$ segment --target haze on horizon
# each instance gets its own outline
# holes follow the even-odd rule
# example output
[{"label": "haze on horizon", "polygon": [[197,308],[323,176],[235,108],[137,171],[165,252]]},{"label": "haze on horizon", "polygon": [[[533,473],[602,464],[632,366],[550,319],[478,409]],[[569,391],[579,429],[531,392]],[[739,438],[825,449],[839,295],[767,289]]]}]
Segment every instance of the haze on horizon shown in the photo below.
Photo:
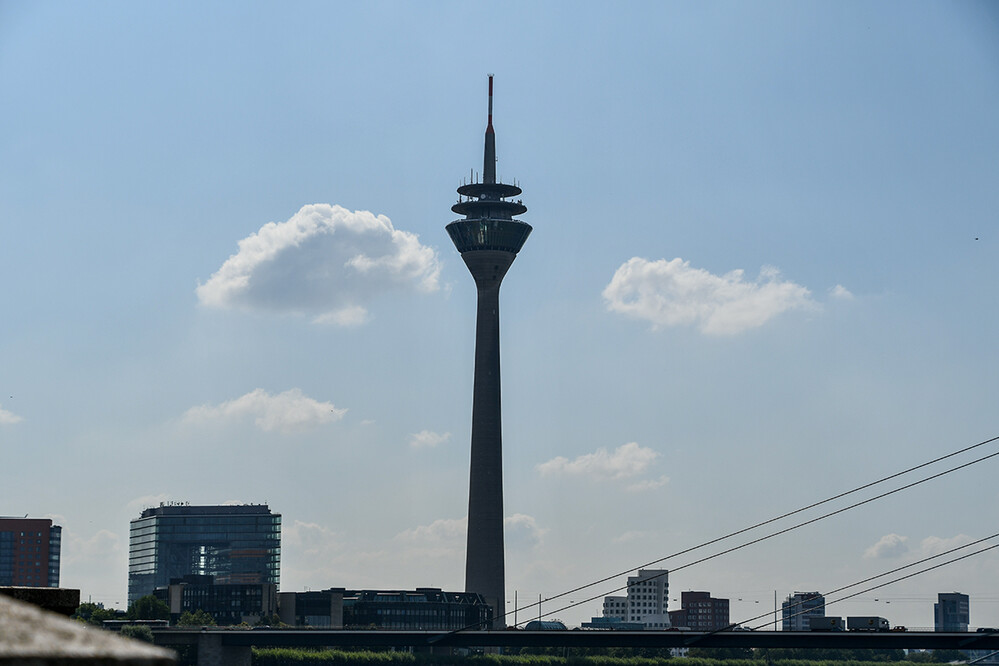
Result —
[{"label": "haze on horizon", "polygon": [[[475,289],[445,232],[456,185],[481,166],[486,73],[494,72],[498,176],[520,183],[533,231],[501,293],[507,598],[536,599],[630,568],[999,434],[999,295],[997,213],[999,209],[999,9],[990,2],[526,3],[504,5],[372,3],[0,3],[0,313],[0,514],[54,518],[63,528],[62,583],[113,607],[126,599],[128,522],[160,501],[265,502],[283,516],[282,590],[350,587],[463,589]],[[694,588],[732,599],[733,622],[754,616],[795,590],[828,590],[992,533],[996,467],[988,462],[775,540],[670,575],[671,598]],[[999,626],[999,557],[990,553],[829,609],[839,615],[884,615],[897,625],[930,626],[937,592],[967,592],[974,626]],[[600,612],[596,601],[561,617],[573,625]]]}]

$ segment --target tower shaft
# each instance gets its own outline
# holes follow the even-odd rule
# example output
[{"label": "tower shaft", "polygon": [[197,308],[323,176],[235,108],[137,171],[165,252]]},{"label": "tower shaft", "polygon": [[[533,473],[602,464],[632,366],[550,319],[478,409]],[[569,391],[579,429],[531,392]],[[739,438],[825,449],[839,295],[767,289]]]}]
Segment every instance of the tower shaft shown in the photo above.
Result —
[{"label": "tower shaft", "polygon": [[505,585],[502,446],[499,316],[499,292],[502,279],[516,255],[501,251],[480,251],[463,253],[463,258],[477,285],[477,306],[468,516],[465,583],[466,590],[482,594],[494,610],[494,627],[503,628],[502,616],[505,611]]}]

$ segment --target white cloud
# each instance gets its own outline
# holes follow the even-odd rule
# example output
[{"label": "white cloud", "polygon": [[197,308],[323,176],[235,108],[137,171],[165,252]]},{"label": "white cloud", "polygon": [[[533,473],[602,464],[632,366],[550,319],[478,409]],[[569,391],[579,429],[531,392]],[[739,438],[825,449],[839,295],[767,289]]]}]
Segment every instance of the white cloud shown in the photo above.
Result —
[{"label": "white cloud", "polygon": [[852,300],[855,296],[847,289],[841,285],[838,284],[830,289],[829,292],[830,297],[839,300]]},{"label": "white cloud", "polygon": [[449,440],[450,436],[450,432],[440,433],[427,430],[422,431],[410,435],[409,446],[413,448],[433,448]]},{"label": "white cloud", "polygon": [[311,204],[303,207],[286,222],[266,224],[255,233],[239,241],[237,253],[229,257],[207,282],[195,289],[199,300],[205,306],[315,315],[313,321],[346,326],[363,324],[368,318],[367,304],[375,295],[397,289],[432,292],[437,290],[440,265],[435,249],[420,244],[417,234],[395,229],[388,217],[364,211],[353,211],[327,204]]},{"label": "white cloud", "polygon": [[564,457],[560,456],[543,463],[538,464],[537,468],[542,475],[563,475],[585,476],[602,479],[622,479],[642,474],[660,455],[650,448],[641,447],[635,441],[621,446],[609,453],[604,447],[594,452],[582,455],[571,461]]},{"label": "white cloud", "polygon": [[438,519],[427,525],[418,526],[400,533],[395,538],[406,543],[440,544],[450,542],[459,542],[465,539],[467,528],[467,517],[457,519]]},{"label": "white cloud", "polygon": [[892,558],[905,554],[908,550],[906,543],[908,537],[892,533],[882,537],[873,545],[865,550],[863,557],[866,559],[885,558]]},{"label": "white cloud", "polygon": [[619,267],[602,294],[609,310],[651,322],[654,328],[665,326],[696,325],[701,332],[710,335],[730,335],[761,326],[780,313],[794,309],[810,309],[818,307],[807,288],[789,281],[781,280],[777,268],[764,266],[755,281],[746,282],[741,268],[719,276],[702,269],[694,268],[680,258],[652,261],[634,256]]},{"label": "white cloud", "polygon": [[969,536],[964,534],[960,534],[953,537],[947,538],[932,536],[923,539],[920,544],[920,554],[925,557],[939,554],[962,545],[965,545],[975,540]]},{"label": "white cloud", "polygon": [[0,425],[10,425],[15,424],[23,420],[21,417],[9,411],[0,408]]},{"label": "white cloud", "polygon": [[310,558],[327,555],[334,551],[340,550],[338,535],[332,530],[316,523],[308,523],[297,519],[290,525],[284,525],[282,529],[282,537],[283,545],[286,549],[290,547],[296,549],[299,554]]},{"label": "white cloud", "polygon": [[118,535],[106,529],[102,529],[88,538],[83,538],[74,533],[69,533],[68,543],[64,544],[62,550],[63,561],[69,565],[75,565],[84,562],[105,562],[123,552],[123,545]]},{"label": "white cloud", "polygon": [[[423,525],[398,533],[395,538],[407,552],[425,557],[431,556],[435,553],[443,554],[464,553],[467,530],[467,516],[459,519],[438,519],[427,525]],[[548,529],[540,527],[534,517],[526,514],[517,513],[504,518],[505,543],[508,550],[536,548],[540,545]]]},{"label": "white cloud", "polygon": [[213,421],[237,421],[252,417],[254,425],[265,431],[298,431],[336,421],[342,418],[347,409],[336,409],[331,402],[321,402],[304,395],[300,389],[294,388],[273,396],[259,388],[238,398],[215,405],[204,405],[193,407],[184,414],[184,421],[188,423],[201,423]]},{"label": "white cloud", "polygon": [[612,539],[612,543],[626,543],[647,538],[654,533],[647,531],[636,531],[628,531]]},{"label": "white cloud", "polygon": [[643,492],[660,488],[666,485],[669,481],[669,477],[664,475],[656,479],[643,480],[629,485],[626,489],[630,492]]},{"label": "white cloud", "polygon": [[533,516],[518,513],[506,517],[504,521],[505,542],[507,547],[511,549],[524,546],[535,547],[540,545],[548,529],[540,527]]}]

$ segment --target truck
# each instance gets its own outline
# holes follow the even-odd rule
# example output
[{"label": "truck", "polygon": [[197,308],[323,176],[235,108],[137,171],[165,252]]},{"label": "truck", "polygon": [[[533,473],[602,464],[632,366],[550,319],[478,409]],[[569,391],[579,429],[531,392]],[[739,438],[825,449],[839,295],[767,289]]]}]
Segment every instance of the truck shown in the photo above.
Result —
[{"label": "truck", "polygon": [[843,619],[841,617],[825,616],[809,616],[809,626],[811,631],[844,631]]},{"label": "truck", "polygon": [[888,620],[884,618],[876,616],[855,616],[847,618],[847,629],[850,631],[872,631],[876,632],[883,631],[890,631],[890,626]]}]

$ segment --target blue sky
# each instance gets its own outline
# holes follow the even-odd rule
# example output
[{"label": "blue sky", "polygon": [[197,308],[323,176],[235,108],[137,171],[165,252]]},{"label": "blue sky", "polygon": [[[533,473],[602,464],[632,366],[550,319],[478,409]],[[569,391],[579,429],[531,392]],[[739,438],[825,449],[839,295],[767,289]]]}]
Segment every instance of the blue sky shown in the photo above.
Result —
[{"label": "blue sky", "polygon": [[[63,583],[111,605],[125,601],[128,521],[158,501],[267,502],[284,518],[282,588],[462,586],[475,296],[472,282],[444,231],[460,180],[481,167],[487,73],[495,73],[498,175],[520,182],[534,232],[504,282],[502,308],[508,599],[551,596],[998,434],[996,213],[999,208],[999,10],[987,2],[507,3],[45,3],[0,2],[0,450],[0,515],[52,516],[65,527]],[[672,594],[700,588],[731,599],[735,622],[795,590],[829,590],[990,533],[996,498],[994,463],[987,462],[865,508],[670,576]],[[908,626],[930,626],[936,592],[969,592],[974,626],[999,623],[999,557],[988,554],[829,609],[839,614],[881,614]],[[572,623],[599,612],[593,603],[560,614]]]}]

